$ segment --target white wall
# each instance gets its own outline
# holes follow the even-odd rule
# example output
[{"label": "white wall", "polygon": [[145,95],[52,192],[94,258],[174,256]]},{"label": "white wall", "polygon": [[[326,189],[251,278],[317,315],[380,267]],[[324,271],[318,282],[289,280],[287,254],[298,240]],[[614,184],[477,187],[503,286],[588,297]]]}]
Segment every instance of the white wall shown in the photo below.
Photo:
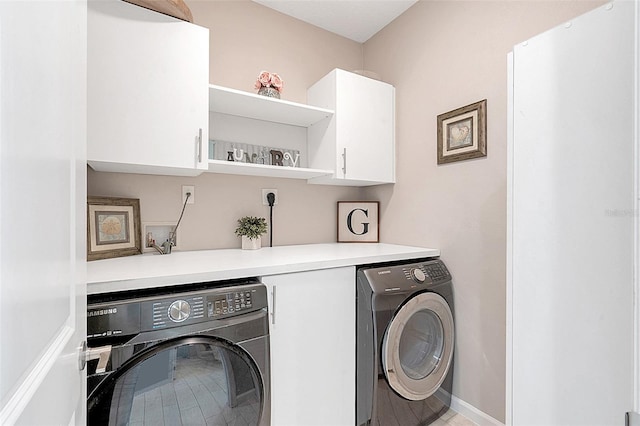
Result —
[{"label": "white wall", "polygon": [[[375,71],[396,87],[397,117],[397,184],[366,189],[367,198],[381,200],[381,240],[385,242],[438,247],[453,276],[456,317],[456,333],[454,395],[500,421],[505,421],[505,332],[506,216],[506,190],[507,54],[515,44],[597,6],[602,1],[420,1],[364,45],[364,68]],[[438,166],[436,146],[436,116],[440,114],[487,98],[487,157]]]}]

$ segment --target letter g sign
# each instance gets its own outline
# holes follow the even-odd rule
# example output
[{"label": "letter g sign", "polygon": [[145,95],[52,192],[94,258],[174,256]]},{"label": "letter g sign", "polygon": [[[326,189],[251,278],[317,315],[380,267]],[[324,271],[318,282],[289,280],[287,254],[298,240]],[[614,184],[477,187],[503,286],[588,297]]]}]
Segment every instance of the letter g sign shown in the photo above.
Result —
[{"label": "letter g sign", "polygon": [[348,213],[347,220],[347,227],[350,232],[355,235],[363,235],[367,233],[369,228],[369,222],[361,222],[362,228],[362,232],[359,233],[353,230],[353,219],[354,213],[358,212],[362,212],[365,218],[368,218],[368,211],[361,208],[357,208]]},{"label": "letter g sign", "polygon": [[353,202],[340,201],[338,204],[338,242],[378,242],[379,212],[379,202],[375,201]]}]

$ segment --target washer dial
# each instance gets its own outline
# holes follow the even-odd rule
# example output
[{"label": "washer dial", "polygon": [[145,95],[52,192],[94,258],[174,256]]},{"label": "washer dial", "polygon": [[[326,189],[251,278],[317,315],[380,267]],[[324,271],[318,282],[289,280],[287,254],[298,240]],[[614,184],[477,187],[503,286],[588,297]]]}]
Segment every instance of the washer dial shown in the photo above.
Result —
[{"label": "washer dial", "polygon": [[414,281],[418,283],[424,283],[426,279],[426,275],[425,274],[421,269],[417,268],[413,268],[412,270],[411,268],[410,274]]},{"label": "washer dial", "polygon": [[182,322],[189,318],[191,310],[191,308],[188,302],[184,300],[177,300],[170,304],[168,311],[168,315],[171,320],[175,322]]}]

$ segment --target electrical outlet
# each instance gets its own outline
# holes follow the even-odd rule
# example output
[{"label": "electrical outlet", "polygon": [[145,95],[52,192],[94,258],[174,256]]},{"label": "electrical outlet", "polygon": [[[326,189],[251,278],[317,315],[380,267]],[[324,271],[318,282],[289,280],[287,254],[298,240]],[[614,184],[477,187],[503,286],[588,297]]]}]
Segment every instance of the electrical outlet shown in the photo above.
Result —
[{"label": "electrical outlet", "polygon": [[182,204],[184,205],[187,196],[187,192],[191,194],[189,197],[187,204],[195,204],[195,186],[191,185],[183,185],[182,188]]},{"label": "electrical outlet", "polygon": [[275,200],[274,205],[278,205],[278,193],[277,189],[262,189],[262,204],[268,206],[269,204],[267,198],[267,194],[272,193],[275,195]]}]

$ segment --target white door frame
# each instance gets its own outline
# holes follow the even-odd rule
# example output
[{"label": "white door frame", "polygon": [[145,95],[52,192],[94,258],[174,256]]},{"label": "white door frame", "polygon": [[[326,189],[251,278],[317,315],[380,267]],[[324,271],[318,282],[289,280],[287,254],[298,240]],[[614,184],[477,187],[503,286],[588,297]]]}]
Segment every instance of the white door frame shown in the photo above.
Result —
[{"label": "white door frame", "polygon": [[635,352],[634,379],[634,391],[635,395],[633,408],[636,413],[640,413],[640,216],[640,104],[640,0],[635,0],[635,80],[634,107],[635,111],[634,132],[635,183],[635,190],[636,196],[634,213],[635,223],[635,231],[636,239],[635,243],[634,286],[635,299],[634,308],[634,334],[635,338],[634,347]]}]

